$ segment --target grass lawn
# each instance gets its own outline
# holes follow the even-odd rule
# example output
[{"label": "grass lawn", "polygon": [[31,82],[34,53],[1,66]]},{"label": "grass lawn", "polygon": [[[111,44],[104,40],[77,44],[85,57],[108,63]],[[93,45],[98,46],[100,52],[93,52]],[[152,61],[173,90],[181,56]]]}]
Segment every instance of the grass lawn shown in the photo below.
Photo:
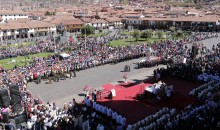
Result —
[{"label": "grass lawn", "polygon": [[[103,32],[101,33],[96,33],[88,35],[85,36],[88,37],[94,37],[97,38],[95,37],[106,36],[107,34],[107,32]],[[83,37],[86,35],[81,35]]]},{"label": "grass lawn", "polygon": [[[122,46],[131,45],[129,44],[133,45],[137,44],[150,43],[157,41],[162,41],[168,39],[173,39],[173,36],[169,35],[167,35],[167,32],[165,32],[161,31],[162,35],[161,39],[160,37],[159,39],[157,32],[159,31],[152,31],[152,33],[151,38],[146,39],[144,38],[139,38],[138,42],[137,40],[136,42],[134,38],[131,38],[131,41],[130,38],[125,39],[115,40],[110,42],[110,46],[116,47],[118,46]],[[122,30],[121,34],[125,34],[130,35],[130,32],[129,31],[125,31],[123,32]],[[184,37],[182,36],[180,37],[174,37],[174,40],[176,40]],[[132,31],[131,34],[132,36]]]},{"label": "grass lawn", "polygon": [[[12,68],[16,65],[21,66],[25,65],[25,56],[18,56],[20,57],[15,57],[6,59],[0,60],[0,66],[2,66],[7,69],[11,69]],[[32,60],[34,56],[35,57],[47,57],[48,55],[52,55],[55,53],[50,52],[52,53],[41,53],[30,55],[29,54],[27,59],[26,57],[26,62],[28,65],[28,62]],[[16,62],[13,62],[14,59]]]},{"label": "grass lawn", "polygon": [[[32,44],[35,44],[35,42],[23,42],[25,43],[13,44],[8,45],[8,47],[14,47],[12,48],[16,47],[17,48],[23,46],[21,47],[26,47]],[[2,45],[4,46],[0,46],[0,48],[6,47],[6,45]]]},{"label": "grass lawn", "polygon": [[120,34],[123,35],[128,35],[132,34],[132,32],[126,31],[121,31]]},{"label": "grass lawn", "polygon": [[110,46],[116,47],[119,46],[126,46],[132,44],[130,45],[135,45],[139,44],[148,43],[156,41],[158,41],[167,40],[163,38],[162,39],[154,38],[147,38],[149,39],[139,38],[138,42],[137,40],[136,42],[134,38],[131,38],[131,40],[129,39],[125,39],[115,40],[110,42]]}]

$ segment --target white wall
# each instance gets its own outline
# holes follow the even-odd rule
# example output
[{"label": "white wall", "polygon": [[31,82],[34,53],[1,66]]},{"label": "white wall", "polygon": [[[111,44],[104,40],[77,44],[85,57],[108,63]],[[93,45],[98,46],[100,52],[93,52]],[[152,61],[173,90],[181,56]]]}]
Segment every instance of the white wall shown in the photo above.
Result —
[{"label": "white wall", "polygon": [[4,36],[3,35],[3,31],[0,30],[0,37]]},{"label": "white wall", "polygon": [[16,30],[15,29],[15,34],[18,35],[20,33]]},{"label": "white wall", "polygon": [[10,36],[11,35],[11,31],[9,30],[7,30],[7,36]]},{"label": "white wall", "polygon": [[1,16],[3,20],[0,22],[1,23],[3,23],[7,20],[15,20],[19,18],[28,18],[28,15],[24,14],[26,15],[13,14],[15,15],[3,15]]},{"label": "white wall", "polygon": [[56,31],[56,26],[52,27],[51,26],[50,31]]},{"label": "white wall", "polygon": [[34,33],[36,31],[32,28],[30,29],[29,29],[28,33]]}]

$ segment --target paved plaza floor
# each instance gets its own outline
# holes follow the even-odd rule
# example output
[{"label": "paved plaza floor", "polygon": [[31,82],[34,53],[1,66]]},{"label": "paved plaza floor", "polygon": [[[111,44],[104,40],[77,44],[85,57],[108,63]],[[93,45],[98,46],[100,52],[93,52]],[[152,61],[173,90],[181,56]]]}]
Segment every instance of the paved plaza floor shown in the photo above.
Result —
[{"label": "paved plaza floor", "polygon": [[[134,63],[141,59],[136,59],[132,60],[116,64],[112,64],[97,67],[85,70],[80,71],[76,73],[77,77],[72,79],[62,80],[58,82],[54,82],[51,84],[45,84],[45,80],[40,84],[36,84],[33,82],[28,84],[28,89],[32,92],[33,96],[36,96],[40,98],[45,102],[55,102],[58,106],[62,106],[65,103],[71,102],[74,97],[77,100],[82,100],[84,96],[82,96],[85,92],[84,93],[83,88],[87,85],[92,88],[99,89],[101,89],[104,84],[108,84],[110,83],[114,85],[119,83],[120,81],[124,81],[123,76],[125,72],[122,72],[124,68],[125,65],[131,65],[131,72],[128,72],[128,82],[133,82],[140,81],[146,79],[153,74],[153,70],[157,68],[158,67],[147,68],[135,69],[135,65]],[[211,48],[214,43],[215,45],[220,42],[220,38],[211,38],[213,39],[208,39],[201,42],[209,48]],[[160,67],[162,66],[157,66]]]}]

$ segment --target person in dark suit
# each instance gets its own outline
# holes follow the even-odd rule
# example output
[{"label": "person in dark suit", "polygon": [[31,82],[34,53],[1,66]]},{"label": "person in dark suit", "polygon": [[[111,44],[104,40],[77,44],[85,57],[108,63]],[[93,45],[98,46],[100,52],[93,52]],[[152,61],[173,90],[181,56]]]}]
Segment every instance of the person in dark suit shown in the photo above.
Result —
[{"label": "person in dark suit", "polygon": [[76,77],[76,73],[74,69],[73,72],[73,77]]}]

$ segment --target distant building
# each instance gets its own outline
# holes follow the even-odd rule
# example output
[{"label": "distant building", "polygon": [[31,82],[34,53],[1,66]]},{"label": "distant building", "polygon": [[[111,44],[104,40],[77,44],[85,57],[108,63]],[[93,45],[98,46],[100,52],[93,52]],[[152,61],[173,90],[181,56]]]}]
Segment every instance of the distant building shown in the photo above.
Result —
[{"label": "distant building", "polygon": [[0,23],[4,23],[8,21],[6,20],[15,20],[21,18],[28,18],[28,14],[25,12],[17,10],[18,11],[14,10],[0,10],[0,16],[2,19],[1,21],[0,19]]}]

